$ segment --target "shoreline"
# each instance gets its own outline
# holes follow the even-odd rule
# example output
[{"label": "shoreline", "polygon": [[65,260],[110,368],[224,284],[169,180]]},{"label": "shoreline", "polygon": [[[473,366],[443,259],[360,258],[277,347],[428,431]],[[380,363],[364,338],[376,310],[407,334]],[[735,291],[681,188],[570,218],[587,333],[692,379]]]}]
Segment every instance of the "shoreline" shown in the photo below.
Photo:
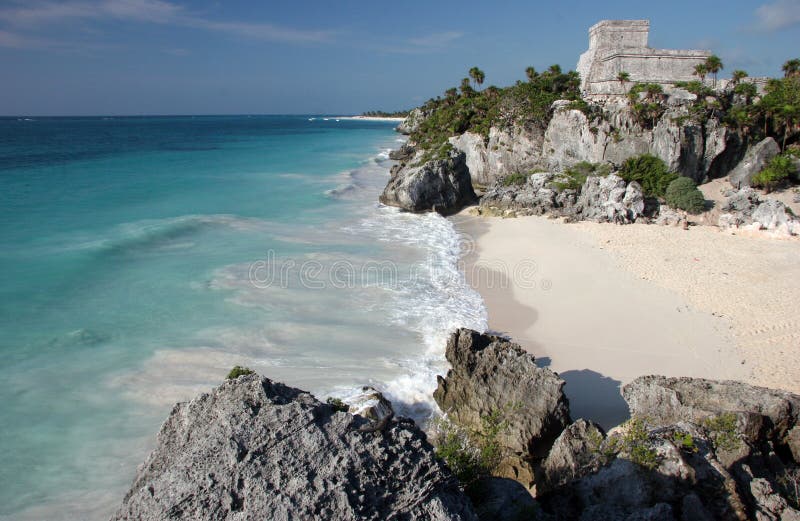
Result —
[{"label": "shoreline", "polygon": [[594,239],[585,229],[542,217],[524,217],[512,219],[473,217],[463,212],[453,218],[457,228],[476,247],[464,257],[465,275],[470,285],[479,291],[488,310],[490,331],[506,335],[536,357],[538,365],[550,367],[567,382],[565,389],[575,417],[589,418],[610,429],[628,418],[627,406],[621,396],[620,387],[642,375],[652,374],[752,381],[749,373],[752,365],[744,364],[733,334],[731,320],[696,307],[682,295],[644,279],[619,264],[609,249],[592,243]]},{"label": "shoreline", "polygon": [[333,117],[329,117],[329,119],[346,120],[361,120],[372,121],[395,122],[399,123],[402,122],[407,118],[403,117],[391,117],[369,116],[335,116]]}]

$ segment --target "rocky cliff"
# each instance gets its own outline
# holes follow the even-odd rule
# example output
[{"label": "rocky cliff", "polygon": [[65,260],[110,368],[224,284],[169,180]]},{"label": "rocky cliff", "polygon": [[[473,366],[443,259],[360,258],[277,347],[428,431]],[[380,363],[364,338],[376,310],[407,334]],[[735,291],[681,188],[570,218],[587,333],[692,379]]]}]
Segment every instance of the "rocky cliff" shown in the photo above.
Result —
[{"label": "rocky cliff", "polygon": [[408,419],[392,420],[377,429],[361,416],[349,414],[322,403],[309,394],[256,375],[247,375],[227,382],[189,402],[176,405],[159,432],[156,447],[141,467],[114,520],[149,520],[180,519],[196,521],[216,519],[275,520],[302,519],[363,520],[369,519],[474,520],[473,508],[448,470],[436,457],[424,434]]},{"label": "rocky cliff", "polygon": [[[453,420],[471,429],[478,429],[476,415],[518,400],[520,407],[512,412],[501,442],[506,456],[526,463],[534,476],[524,472],[515,478],[536,494],[538,505],[534,519],[649,520],[795,520],[800,519],[800,466],[800,396],[735,382],[653,376],[640,377],[622,389],[633,419],[607,433],[591,422],[580,419],[570,423],[558,376],[535,366],[533,358],[509,341],[468,330],[458,330],[449,340],[447,356],[453,367],[436,391],[436,400]],[[535,438],[537,425],[550,425],[547,435],[528,445],[528,453],[520,452],[520,441]],[[507,475],[502,466],[495,471]]]}]

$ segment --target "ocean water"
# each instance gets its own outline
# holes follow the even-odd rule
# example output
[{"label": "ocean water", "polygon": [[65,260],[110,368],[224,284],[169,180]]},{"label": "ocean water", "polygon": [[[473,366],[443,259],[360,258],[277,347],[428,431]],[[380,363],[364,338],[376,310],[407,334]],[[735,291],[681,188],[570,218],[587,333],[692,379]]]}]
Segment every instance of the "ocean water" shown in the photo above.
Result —
[{"label": "ocean water", "polygon": [[431,413],[435,374],[444,371],[443,351],[447,330],[459,326],[486,328],[486,313],[479,295],[466,284],[458,265],[465,246],[450,222],[436,215],[411,216],[377,204],[377,197],[388,178],[388,149],[399,145],[391,123],[280,116],[221,117],[0,118],[0,355],[3,376],[0,395],[0,519],[105,519],[120,501],[172,405],[220,383],[233,364],[246,365],[271,378],[326,396],[345,397],[364,384],[384,390],[402,413],[423,420]]}]

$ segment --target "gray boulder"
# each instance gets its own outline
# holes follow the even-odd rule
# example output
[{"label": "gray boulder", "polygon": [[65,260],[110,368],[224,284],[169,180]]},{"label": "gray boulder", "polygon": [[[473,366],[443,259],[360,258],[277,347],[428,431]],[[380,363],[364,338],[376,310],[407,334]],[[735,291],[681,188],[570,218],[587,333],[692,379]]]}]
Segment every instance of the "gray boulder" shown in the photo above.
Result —
[{"label": "gray boulder", "polygon": [[368,420],[332,409],[309,394],[256,375],[249,375],[227,382],[189,402],[177,404],[158,434],[156,447],[139,470],[121,506],[112,519],[117,520],[294,519],[380,520],[385,519],[476,520],[470,501],[462,493],[455,479],[436,457],[424,434],[409,420],[394,421],[378,432],[360,432]]},{"label": "gray boulder", "polygon": [[445,378],[438,377],[438,387],[434,393],[434,399],[451,420],[469,430],[482,432],[484,419],[493,414],[502,414],[507,426],[500,434],[498,440],[502,448],[503,458],[497,471],[499,476],[515,479],[530,489],[533,485],[534,473],[533,461],[546,455],[555,440],[570,421],[568,402],[563,392],[564,381],[549,369],[537,367],[533,356],[525,351],[518,345],[500,337],[462,328],[454,332],[447,341],[446,356],[452,367]]},{"label": "gray boulder", "polygon": [[416,151],[414,146],[407,143],[404,143],[399,149],[393,150],[389,152],[389,159],[390,159],[402,162],[406,162],[414,157]]},{"label": "gray boulder", "polygon": [[760,229],[771,230],[784,230],[789,234],[794,234],[800,231],[800,223],[791,211],[780,201],[772,199],[766,199],[758,205],[752,214],[752,221],[759,224]]},{"label": "gray boulder", "polygon": [[645,417],[655,425],[669,425],[684,421],[700,424],[705,420],[726,413],[734,413],[737,417],[737,432],[749,443],[755,444],[765,440],[779,445],[790,446],[794,444],[793,437],[788,435],[798,423],[800,415],[800,396],[788,392],[752,386],[737,381],[719,381],[694,378],[669,378],[661,376],[642,376],[623,387],[623,396],[628,404],[632,415]]},{"label": "gray boulder", "polygon": [[380,198],[380,202],[387,205],[399,207],[407,211],[418,212],[435,211],[444,215],[455,213],[465,206],[474,203],[477,198],[473,190],[463,152],[451,151],[446,159],[428,161],[423,164],[408,164],[400,168],[392,170],[392,175]]},{"label": "gray boulder", "polygon": [[577,199],[576,208],[583,219],[601,222],[608,222],[624,224],[633,222],[644,213],[644,196],[641,186],[635,182],[628,184],[619,176],[612,174],[605,177],[590,176],[586,180]]},{"label": "gray boulder", "polygon": [[772,137],[768,137],[749,148],[744,157],[729,174],[729,183],[736,188],[751,186],[752,177],[763,169],[771,159],[780,153],[780,147]]},{"label": "gray boulder", "polygon": [[546,458],[541,464],[541,470],[542,480],[537,479],[536,490],[538,495],[558,487],[563,486],[575,480],[597,471],[604,462],[601,456],[601,449],[606,435],[599,426],[590,421],[579,419],[567,427],[555,441]]},{"label": "gray boulder", "polygon": [[559,193],[550,186],[555,176],[554,174],[544,172],[531,174],[522,185],[505,186],[501,183],[495,183],[480,200],[480,207],[502,210],[512,210],[518,215],[542,215],[554,212],[563,205],[558,200]]}]

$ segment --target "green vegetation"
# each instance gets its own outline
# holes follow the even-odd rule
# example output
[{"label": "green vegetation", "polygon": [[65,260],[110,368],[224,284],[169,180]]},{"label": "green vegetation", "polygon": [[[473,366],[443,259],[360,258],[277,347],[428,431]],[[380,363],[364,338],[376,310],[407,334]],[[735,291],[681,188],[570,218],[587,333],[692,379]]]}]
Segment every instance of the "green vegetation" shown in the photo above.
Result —
[{"label": "green vegetation", "polygon": [[673,436],[673,438],[677,446],[685,452],[694,453],[698,452],[698,448],[695,444],[693,437],[691,434],[680,431],[676,431]]},{"label": "green vegetation", "polygon": [[[560,67],[554,66],[540,74],[530,67],[526,72],[529,81],[502,88],[491,86],[481,91],[474,90],[469,77],[463,79],[459,90],[451,89],[445,91],[444,96],[429,100],[420,108],[427,116],[410,138],[423,149],[436,151],[446,143],[449,137],[469,131],[488,137],[489,129],[493,126],[504,128],[519,125],[544,129],[550,121],[553,102],[560,99],[579,100],[579,75],[575,72],[562,73]],[[476,68],[471,76],[479,86],[484,80],[483,72]]]},{"label": "green vegetation", "polygon": [[718,72],[724,68],[723,64],[720,58],[715,55],[711,55],[706,59],[705,66],[706,70],[714,76],[714,87],[716,87],[717,80],[717,76]]},{"label": "green vegetation", "polygon": [[472,67],[469,71],[469,76],[475,83],[479,87],[482,85],[485,79],[485,74],[482,70],[477,67]]},{"label": "green vegetation", "polygon": [[654,448],[650,439],[647,424],[642,418],[632,418],[625,424],[626,428],[621,444],[621,450],[627,452],[632,462],[636,464],[651,470],[656,468],[660,464],[660,459],[657,452]]},{"label": "green vegetation", "polygon": [[611,166],[606,163],[591,163],[584,161],[578,163],[561,174],[559,179],[552,184],[558,191],[569,189],[579,190],[583,186],[588,176],[608,176],[611,170]]},{"label": "green vegetation", "polygon": [[371,117],[407,117],[410,111],[405,110],[403,111],[388,112],[384,111],[369,111],[362,113],[362,116]]},{"label": "green vegetation", "polygon": [[793,160],[795,154],[792,150],[774,157],[765,168],[755,175],[752,179],[752,186],[761,187],[768,193],[778,185],[787,180],[795,173],[795,168]]},{"label": "green vegetation", "polygon": [[244,375],[255,374],[254,371],[246,367],[235,365],[230,371],[226,377],[226,380],[232,380]]},{"label": "green vegetation", "polygon": [[665,112],[663,87],[659,84],[653,83],[637,83],[627,93],[634,114],[641,125],[649,128],[653,128],[658,120]]},{"label": "green vegetation", "polygon": [[710,439],[713,441],[715,448],[725,451],[733,451],[738,449],[742,443],[737,434],[737,415],[729,412],[713,417],[706,418],[703,422],[703,426],[706,430]]},{"label": "green vegetation", "polygon": [[644,154],[639,156],[631,157],[624,162],[620,170],[619,174],[626,182],[636,181],[641,185],[645,194],[652,197],[663,197],[669,184],[679,176],[675,173],[669,171],[667,165],[659,158],[650,154]]},{"label": "green vegetation", "polygon": [[701,213],[705,208],[705,200],[703,194],[696,186],[693,180],[687,177],[678,177],[669,184],[666,190],[665,197],[666,202],[669,206],[686,211],[693,214]]},{"label": "green vegetation", "polygon": [[528,173],[518,173],[513,173],[502,178],[501,183],[504,186],[520,186],[524,184],[527,180],[530,174]]},{"label": "green vegetation", "polygon": [[462,485],[469,491],[481,477],[492,475],[502,459],[502,447],[499,441],[500,435],[508,429],[508,423],[505,418],[508,410],[494,410],[486,416],[481,418],[481,428],[477,431],[469,432],[445,418],[438,419],[433,427],[436,433],[434,440],[437,455],[442,459],[454,473]]},{"label": "green vegetation", "polygon": [[329,397],[326,401],[327,404],[333,407],[334,410],[338,412],[346,412],[349,410],[349,406],[340,399],[339,398]]}]

